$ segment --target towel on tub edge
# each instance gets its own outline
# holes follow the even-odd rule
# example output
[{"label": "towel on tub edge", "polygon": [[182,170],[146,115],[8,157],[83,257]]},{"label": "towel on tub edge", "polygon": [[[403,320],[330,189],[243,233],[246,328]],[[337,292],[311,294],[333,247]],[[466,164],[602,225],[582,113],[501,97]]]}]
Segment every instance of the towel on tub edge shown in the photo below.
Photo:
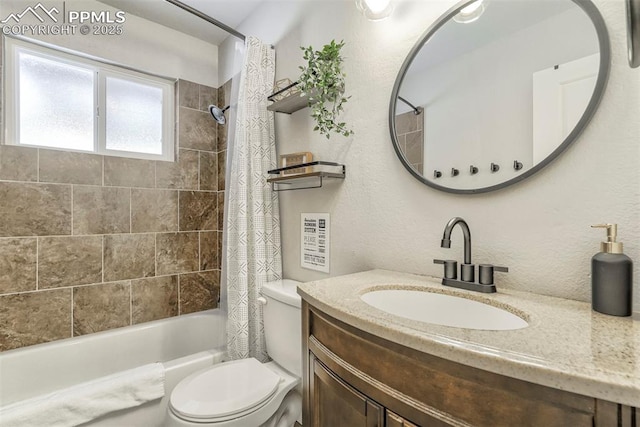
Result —
[{"label": "towel on tub edge", "polygon": [[165,394],[164,381],[164,366],[160,363],[152,363],[83,383],[48,394],[17,402],[0,408],[0,426],[5,427],[60,427],[75,426],[92,420],[100,416],[122,409],[131,408],[156,399],[162,398]]}]

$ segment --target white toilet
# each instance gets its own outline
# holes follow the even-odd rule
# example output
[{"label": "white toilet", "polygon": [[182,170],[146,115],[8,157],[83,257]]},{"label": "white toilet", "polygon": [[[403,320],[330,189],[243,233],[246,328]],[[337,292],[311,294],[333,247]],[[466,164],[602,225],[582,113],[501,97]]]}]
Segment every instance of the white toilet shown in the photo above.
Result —
[{"label": "white toilet", "polygon": [[285,279],[264,284],[260,301],[263,305],[263,312],[267,351],[273,361],[264,364],[253,358],[221,363],[195,373],[182,380],[171,392],[166,427],[292,427],[296,420],[301,421],[301,321],[300,314],[301,300],[296,291],[297,281]]}]

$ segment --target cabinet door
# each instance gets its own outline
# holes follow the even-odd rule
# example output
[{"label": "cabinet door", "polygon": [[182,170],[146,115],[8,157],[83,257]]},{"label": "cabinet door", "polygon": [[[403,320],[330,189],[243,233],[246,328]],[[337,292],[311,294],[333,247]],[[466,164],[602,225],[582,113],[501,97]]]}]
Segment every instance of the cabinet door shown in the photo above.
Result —
[{"label": "cabinet door", "polygon": [[386,422],[385,427],[418,427],[417,425],[410,422],[402,417],[387,409],[386,412],[386,418],[385,416]]},{"label": "cabinet door", "polygon": [[345,383],[313,357],[313,376],[312,399],[313,427],[384,427],[384,409],[378,404],[368,399],[363,395]]}]

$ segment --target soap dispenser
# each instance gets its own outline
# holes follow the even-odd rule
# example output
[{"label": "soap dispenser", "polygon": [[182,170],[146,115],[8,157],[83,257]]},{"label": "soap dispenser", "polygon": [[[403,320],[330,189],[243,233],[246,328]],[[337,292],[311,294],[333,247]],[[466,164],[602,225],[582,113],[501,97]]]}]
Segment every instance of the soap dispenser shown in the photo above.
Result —
[{"label": "soap dispenser", "polygon": [[616,242],[617,232],[617,224],[600,224],[591,226],[595,228],[607,228],[607,242],[601,242],[601,251],[593,256],[591,264],[592,272],[592,309],[601,313],[617,316],[630,316],[632,312],[632,260],[623,253],[623,243]]}]

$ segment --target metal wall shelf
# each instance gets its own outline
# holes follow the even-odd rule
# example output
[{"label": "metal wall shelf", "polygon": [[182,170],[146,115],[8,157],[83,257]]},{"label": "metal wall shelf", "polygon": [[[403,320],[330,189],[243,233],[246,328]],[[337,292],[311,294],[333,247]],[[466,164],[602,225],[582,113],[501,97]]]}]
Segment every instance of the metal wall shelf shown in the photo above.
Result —
[{"label": "metal wall shelf", "polygon": [[287,90],[299,84],[299,82],[295,82],[267,97],[267,99],[274,102],[268,106],[266,110],[290,114],[308,106],[309,106],[309,95],[302,96],[300,92],[288,96],[278,101],[274,101],[274,97]]},{"label": "metal wall shelf", "polygon": [[[319,161],[312,162],[289,166],[268,171],[269,175],[279,175],[266,179],[271,185],[273,191],[282,191],[304,189],[318,188],[322,187],[325,179],[344,179],[346,174],[346,166],[333,162]],[[301,168],[306,168],[308,172],[286,175],[282,175],[281,172]]]}]

